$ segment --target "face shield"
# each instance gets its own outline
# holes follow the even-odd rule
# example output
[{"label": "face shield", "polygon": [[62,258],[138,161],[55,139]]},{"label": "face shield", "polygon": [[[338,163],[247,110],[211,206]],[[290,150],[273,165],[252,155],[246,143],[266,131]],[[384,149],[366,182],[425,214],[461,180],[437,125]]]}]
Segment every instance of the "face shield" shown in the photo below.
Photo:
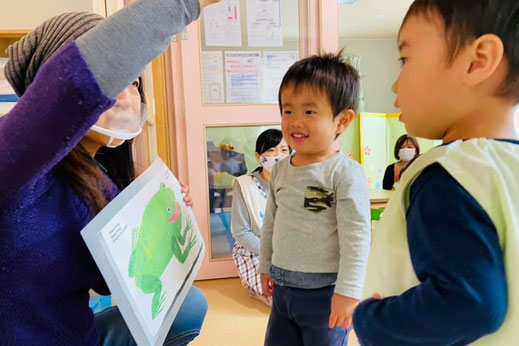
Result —
[{"label": "face shield", "polygon": [[127,140],[135,138],[141,132],[147,117],[147,109],[146,104],[140,102],[140,97],[137,88],[129,88],[130,97],[118,98],[114,106],[102,114],[97,123],[91,129],[110,138],[106,146],[112,148],[118,146],[113,144],[115,140]]}]

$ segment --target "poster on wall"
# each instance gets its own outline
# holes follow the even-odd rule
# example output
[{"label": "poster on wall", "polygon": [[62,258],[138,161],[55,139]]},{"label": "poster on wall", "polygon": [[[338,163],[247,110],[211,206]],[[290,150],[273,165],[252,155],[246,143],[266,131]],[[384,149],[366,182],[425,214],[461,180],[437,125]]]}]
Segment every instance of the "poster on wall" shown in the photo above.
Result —
[{"label": "poster on wall", "polygon": [[240,7],[239,0],[224,0],[219,3],[204,8],[205,44],[207,46],[224,46],[239,47],[242,45],[241,30]]},{"label": "poster on wall", "polygon": [[261,53],[258,51],[234,51],[230,52],[225,52],[226,92],[226,97],[227,103],[260,103],[262,98],[261,81]]},{"label": "poster on wall", "polygon": [[281,0],[247,0],[247,12],[248,34],[248,45],[252,47],[279,47],[283,46],[283,35],[281,19]]},{"label": "poster on wall", "polygon": [[278,93],[280,85],[284,75],[292,64],[299,60],[299,51],[265,51],[263,54],[263,78],[264,102],[278,103]]},{"label": "poster on wall", "polygon": [[203,98],[204,103],[224,103],[223,63],[223,53],[220,51],[202,51],[202,64],[203,86]]},{"label": "poster on wall", "polygon": [[81,233],[109,288],[133,337],[139,345],[162,345],[177,313],[201,265],[205,247],[191,208],[185,205],[178,181],[162,161],[158,158],[149,168],[113,200],[83,229]]}]

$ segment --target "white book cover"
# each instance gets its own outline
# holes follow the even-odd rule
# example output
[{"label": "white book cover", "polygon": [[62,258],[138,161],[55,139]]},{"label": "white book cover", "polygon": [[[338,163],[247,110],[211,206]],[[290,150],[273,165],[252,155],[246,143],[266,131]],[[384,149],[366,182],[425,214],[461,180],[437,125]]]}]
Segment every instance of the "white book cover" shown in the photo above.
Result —
[{"label": "white book cover", "polygon": [[191,208],[185,205],[178,181],[170,170],[161,160],[157,159],[151,166],[114,199],[81,231],[82,235],[108,286],[134,338],[139,345],[162,345],[176,315],[200,268],[205,251],[205,246]]}]

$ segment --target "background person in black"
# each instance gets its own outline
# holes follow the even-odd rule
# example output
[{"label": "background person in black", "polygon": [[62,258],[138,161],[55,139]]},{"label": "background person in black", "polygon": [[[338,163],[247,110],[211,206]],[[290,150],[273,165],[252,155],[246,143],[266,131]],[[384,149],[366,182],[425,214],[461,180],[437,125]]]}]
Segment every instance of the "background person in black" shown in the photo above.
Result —
[{"label": "background person in black", "polygon": [[404,134],[398,138],[395,144],[394,153],[395,158],[399,161],[390,165],[386,168],[383,180],[383,189],[388,190],[392,190],[395,183],[400,180],[401,171],[408,165],[410,161],[420,154],[420,148],[418,143],[416,139],[406,134]]}]

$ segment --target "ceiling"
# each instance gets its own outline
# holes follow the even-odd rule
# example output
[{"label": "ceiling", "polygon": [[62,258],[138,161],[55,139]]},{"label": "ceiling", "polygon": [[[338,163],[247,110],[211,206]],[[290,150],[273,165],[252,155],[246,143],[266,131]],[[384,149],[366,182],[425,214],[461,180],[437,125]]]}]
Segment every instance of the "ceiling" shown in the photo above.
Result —
[{"label": "ceiling", "polygon": [[341,39],[365,39],[388,38],[393,38],[397,36],[402,20],[413,0],[358,0],[352,5],[344,4],[339,4],[339,31]]}]

